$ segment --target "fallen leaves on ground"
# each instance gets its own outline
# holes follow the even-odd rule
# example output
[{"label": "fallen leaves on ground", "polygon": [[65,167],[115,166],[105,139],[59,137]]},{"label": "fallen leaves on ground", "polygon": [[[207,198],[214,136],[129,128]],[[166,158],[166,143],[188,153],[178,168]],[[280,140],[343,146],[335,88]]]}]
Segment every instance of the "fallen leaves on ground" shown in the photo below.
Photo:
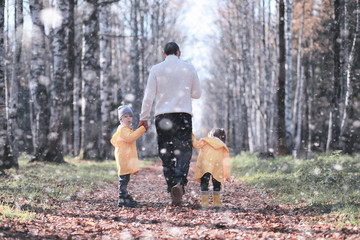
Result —
[{"label": "fallen leaves on ground", "polygon": [[183,205],[179,207],[170,206],[171,199],[166,190],[161,164],[157,163],[145,169],[141,170],[139,174],[131,177],[128,189],[133,198],[137,200],[139,204],[137,208],[117,208],[117,182],[98,187],[90,194],[80,194],[70,197],[64,202],[58,202],[56,208],[49,210],[35,209],[36,215],[35,219],[27,222],[4,218],[0,220],[0,238],[5,239],[360,239],[360,227],[350,225],[338,227],[335,222],[323,221],[322,217],[310,211],[305,211],[306,205],[282,205],[273,203],[272,196],[255,191],[236,181],[227,183],[221,197],[225,207],[217,208],[201,208],[199,204],[200,194],[199,184],[193,181],[195,163],[192,161],[189,176],[189,183],[187,187]]}]

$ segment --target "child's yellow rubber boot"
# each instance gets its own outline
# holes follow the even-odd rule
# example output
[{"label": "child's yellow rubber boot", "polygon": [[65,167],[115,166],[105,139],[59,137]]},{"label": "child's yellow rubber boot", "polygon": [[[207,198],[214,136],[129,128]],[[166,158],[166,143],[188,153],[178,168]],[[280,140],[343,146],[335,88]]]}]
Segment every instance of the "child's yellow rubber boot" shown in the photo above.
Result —
[{"label": "child's yellow rubber boot", "polygon": [[205,193],[205,191],[203,192],[202,190],[201,195],[201,206],[204,207],[208,207],[209,205],[209,195],[207,191]]},{"label": "child's yellow rubber boot", "polygon": [[213,207],[220,207],[224,205],[221,203],[220,195],[220,192],[218,191],[214,191],[213,194]]}]

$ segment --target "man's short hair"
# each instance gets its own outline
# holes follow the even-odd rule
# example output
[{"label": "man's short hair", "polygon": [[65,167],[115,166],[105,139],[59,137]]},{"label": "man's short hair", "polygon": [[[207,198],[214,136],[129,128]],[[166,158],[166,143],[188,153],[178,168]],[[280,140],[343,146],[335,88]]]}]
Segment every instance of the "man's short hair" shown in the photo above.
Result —
[{"label": "man's short hair", "polygon": [[174,42],[169,42],[165,45],[164,49],[164,53],[167,55],[176,55],[179,50],[180,52],[180,49],[178,45]]}]

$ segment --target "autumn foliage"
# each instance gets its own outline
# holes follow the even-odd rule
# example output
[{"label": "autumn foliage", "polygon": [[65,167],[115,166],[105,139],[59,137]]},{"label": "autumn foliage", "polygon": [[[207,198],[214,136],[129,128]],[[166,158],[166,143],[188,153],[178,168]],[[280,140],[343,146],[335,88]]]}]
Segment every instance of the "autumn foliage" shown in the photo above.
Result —
[{"label": "autumn foliage", "polygon": [[[272,195],[261,191],[257,191],[233,179],[226,184],[222,196],[222,200],[225,206],[220,208],[200,208],[199,201],[200,195],[199,184],[193,181],[195,162],[191,162],[190,179],[186,192],[184,204],[178,208],[170,206],[171,198],[167,192],[160,162],[154,162],[150,165],[143,168],[140,173],[132,178],[129,185],[129,191],[139,203],[138,208],[117,208],[117,181],[116,174],[111,169],[116,166],[114,162],[106,163],[96,163],[78,162],[66,166],[48,165],[42,166],[36,165],[20,168],[22,176],[33,183],[40,182],[42,186],[37,195],[32,195],[32,200],[22,190],[31,191],[31,187],[11,185],[18,176],[16,172],[11,170],[6,177],[1,178],[1,189],[12,188],[16,195],[1,196],[0,215],[0,238],[5,239],[317,239],[358,239],[360,235],[359,227],[348,224],[339,225],[336,221],[345,216],[338,216],[332,219],[319,214],[304,203],[296,205],[275,203]],[[53,178],[43,179],[43,176],[34,174],[37,170],[40,175],[42,167],[53,172]],[[30,214],[26,217],[7,213],[5,207],[11,207],[13,212],[17,211]],[[86,169],[86,177],[77,169]],[[71,181],[65,183],[66,175]]]}]

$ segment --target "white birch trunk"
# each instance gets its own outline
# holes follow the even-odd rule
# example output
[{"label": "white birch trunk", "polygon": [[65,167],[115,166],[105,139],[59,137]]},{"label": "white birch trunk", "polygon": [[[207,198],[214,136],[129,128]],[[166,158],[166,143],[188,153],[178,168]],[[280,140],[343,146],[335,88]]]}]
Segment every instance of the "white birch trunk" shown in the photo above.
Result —
[{"label": "white birch trunk", "polygon": [[339,125],[340,127],[340,136],[339,143],[340,145],[342,141],[341,138],[341,122],[343,118],[343,116],[342,116],[344,112],[346,95],[347,89],[347,72],[349,57],[349,45],[350,40],[349,35],[350,37],[349,20],[349,14],[348,10],[349,6],[349,0],[345,0],[343,1],[342,2],[343,8],[343,12],[342,16],[343,20],[343,25],[341,29],[342,43],[341,41],[342,47],[342,63],[341,67],[342,67],[341,71],[342,77],[341,86],[342,92],[341,90],[342,96],[341,94],[340,109],[339,107],[340,113]]},{"label": "white birch trunk", "polygon": [[49,139],[49,151],[46,158],[46,161],[55,162],[64,162],[62,144],[63,130],[64,118],[63,120],[64,97],[64,82],[66,82],[68,71],[68,67],[66,59],[67,53],[67,43],[68,35],[67,33],[69,5],[67,0],[57,0],[55,6],[61,13],[63,17],[63,21],[60,27],[54,29],[53,48],[53,79],[51,83],[51,104],[50,108],[51,114],[50,118]]},{"label": "white birch trunk", "polygon": [[258,33],[257,17],[255,13],[255,2],[253,2],[251,6],[252,18],[249,20],[251,21],[250,25],[252,30],[251,33],[251,38],[255,40],[252,41],[253,56],[254,76],[255,81],[253,82],[254,96],[253,100],[255,101],[254,108],[255,117],[256,121],[255,129],[256,137],[256,152],[263,151],[264,143],[264,138],[263,120],[262,108],[263,104],[263,95],[262,90],[263,86],[262,81],[262,71],[263,67],[261,64],[261,54],[260,56],[261,48],[261,37]]},{"label": "white birch trunk", "polygon": [[30,76],[30,90],[34,107],[35,122],[33,128],[34,148],[34,158],[31,160],[42,161],[44,158],[48,150],[48,141],[49,125],[50,113],[49,106],[48,87],[51,81],[46,77],[45,68],[45,38],[44,27],[40,20],[40,12],[43,6],[41,0],[30,0],[30,6],[31,16],[33,25],[32,38],[32,52]]},{"label": "white birch trunk", "polygon": [[[125,65],[123,60],[124,56],[123,57],[124,42],[123,38],[119,38],[117,43],[118,45],[118,50],[116,51],[118,55],[118,60],[119,66],[117,67],[119,74],[118,74],[120,77],[120,85],[121,99],[123,99],[126,95],[126,85],[125,70],[124,65]],[[116,27],[116,34],[119,35],[123,33],[123,31],[120,31],[120,25],[117,29]],[[115,99],[120,99],[120,97],[118,97]],[[120,103],[121,102],[117,103],[120,104]]]},{"label": "white birch trunk", "polygon": [[108,14],[108,9],[105,5],[99,8],[99,43],[100,65],[100,88],[101,110],[101,134],[102,132],[101,139],[100,154],[102,159],[110,159],[112,146],[108,143],[111,138],[111,134],[110,109],[110,89],[111,89],[109,77],[110,69],[110,62],[109,41],[107,36],[109,31],[108,28],[107,16]]},{"label": "white birch trunk", "polygon": [[[269,7],[268,12],[269,10],[268,21],[268,28],[270,33],[272,33],[273,38],[272,51],[273,49],[272,54],[273,54],[270,62],[273,63],[270,70],[271,70],[271,74],[270,95],[270,101],[269,124],[269,132],[270,130],[269,142],[271,143],[269,146],[269,150],[270,152],[274,152],[277,147],[276,130],[276,124],[275,120],[276,116],[276,108],[277,110],[276,101],[276,93],[277,75],[277,71],[278,67],[277,62],[278,57],[276,48],[277,48],[278,43],[276,30],[271,21],[271,1],[273,0],[269,0],[268,5]],[[270,40],[269,42],[268,40],[269,44],[270,46]]]},{"label": "white birch trunk", "polygon": [[[314,67],[312,64],[310,67],[310,71],[309,73],[310,75],[308,80],[306,89],[308,98],[307,107],[308,105],[308,122],[308,140],[307,149],[308,153],[312,152],[312,141],[313,123],[312,111],[313,111],[312,105],[313,105],[314,85]],[[314,48],[313,34],[311,34],[310,47],[312,49]],[[311,52],[310,55],[310,62],[313,62],[313,56]]]},{"label": "white birch trunk", "polygon": [[[248,137],[249,151],[251,152],[255,150],[255,145],[254,141],[255,135],[254,130],[254,126],[253,126],[255,122],[253,118],[252,99],[252,92],[251,79],[253,79],[251,75],[251,71],[249,65],[251,61],[251,59],[249,51],[249,44],[250,38],[248,29],[246,25],[248,24],[244,24],[243,23],[242,36],[242,57],[244,65],[244,76],[245,94],[247,110],[247,120],[246,118],[247,124]],[[244,13],[244,17],[243,22],[248,23],[248,15]],[[249,6],[247,1],[245,2],[246,4],[245,9],[248,9]]]},{"label": "white birch trunk", "polygon": [[[295,126],[301,126],[301,124],[295,122],[299,120],[299,116],[298,112],[300,112],[300,110],[299,110],[302,106],[300,102],[300,95],[302,95],[302,83],[303,79],[302,72],[302,41],[303,35],[304,21],[305,9],[304,11],[305,5],[305,0],[303,0],[302,3],[302,18],[299,36],[298,46],[297,61],[297,80],[295,97],[294,102],[294,108],[293,117],[294,115],[293,122],[293,127],[295,130]],[[298,147],[300,147],[300,143],[296,141],[300,139],[298,137],[301,131],[301,128],[300,130],[296,129],[295,148],[298,152]]]},{"label": "white birch trunk", "polygon": [[[344,139],[345,141],[344,136],[346,131],[349,114],[350,108],[351,108],[353,93],[353,83],[351,79],[352,70],[354,63],[356,53],[359,54],[357,49],[359,49],[356,43],[358,42],[359,37],[360,19],[359,14],[360,16],[360,7],[359,0],[356,0],[356,25],[350,54],[348,57],[346,69],[346,85],[345,104],[342,116],[340,128],[340,140],[343,150],[344,148]],[[347,9],[348,5],[348,0],[346,0],[345,3],[345,9]],[[346,32],[349,29],[345,29]]]},{"label": "white birch trunk", "polygon": [[285,108],[285,118],[286,132],[291,136],[287,138],[288,141],[287,146],[292,146],[292,140],[294,137],[294,127],[292,123],[293,116],[292,113],[292,76],[292,20],[293,4],[293,0],[286,0],[286,19],[285,23],[286,27],[286,66],[285,64],[286,72],[286,85]]},{"label": "white birch trunk", "polygon": [[15,31],[14,36],[15,40],[14,44],[13,65],[11,77],[10,89],[9,108],[8,129],[8,133],[10,137],[10,143],[12,147],[13,151],[13,155],[16,160],[19,155],[19,150],[18,145],[20,136],[22,132],[18,125],[18,112],[19,96],[21,64],[20,62],[21,60],[23,28],[23,9],[22,0],[15,0]]},{"label": "white birch trunk", "polygon": [[140,85],[140,78],[139,55],[140,57],[139,49],[138,40],[139,42],[138,33],[138,16],[140,5],[140,0],[131,0],[131,35],[132,37],[131,42],[130,63],[131,67],[130,80],[130,88],[131,98],[125,98],[126,104],[130,104],[134,113],[133,120],[133,124],[137,125],[139,121],[139,115],[141,108],[141,101],[140,88],[139,83]]},{"label": "white birch trunk", "polygon": [[[80,122],[81,106],[82,106],[80,97],[81,91],[81,77],[82,79],[81,73],[82,65],[81,60],[82,50],[82,46],[75,48],[75,66],[74,70],[73,91],[73,148],[74,156],[78,156],[80,154],[81,142],[81,120]],[[82,43],[83,37],[82,31],[83,27],[83,24],[81,20],[80,16],[75,16],[75,43]],[[79,10],[76,6],[76,12]]]},{"label": "white birch trunk", "polygon": [[302,118],[303,114],[302,115],[303,109],[303,99],[304,77],[304,68],[302,65],[301,70],[299,86],[299,96],[297,118],[297,127],[295,143],[296,143],[295,148],[296,151],[299,152],[301,145],[302,122]]},{"label": "white birch trunk", "polygon": [[99,60],[98,43],[98,29],[97,6],[97,0],[92,0],[84,3],[88,9],[88,14],[84,20],[84,36],[83,55],[82,59],[83,65],[82,75],[83,79],[83,109],[82,116],[83,120],[82,135],[82,147],[84,151],[83,159],[101,160],[99,147],[100,133],[100,116],[99,112],[100,108],[99,103],[100,96],[99,91],[99,75],[98,71],[99,67],[98,58]]},{"label": "white birch trunk", "polygon": [[5,57],[4,38],[4,34],[2,34],[4,31],[4,26],[5,20],[4,18],[5,2],[1,0],[0,5],[0,47],[0,170],[1,170],[13,167],[18,167],[16,159],[12,156],[12,150],[9,138],[7,132],[7,128],[6,99],[7,101],[6,92],[5,67]]},{"label": "white birch trunk", "polygon": [[262,23],[262,32],[263,44],[264,64],[265,68],[264,89],[264,123],[265,132],[264,141],[265,147],[264,151],[267,152],[269,151],[269,145],[270,127],[269,120],[271,103],[270,105],[270,90],[271,80],[269,52],[269,42],[270,28],[267,29],[268,34],[266,34],[265,9],[265,0],[263,0],[262,8],[263,12],[262,17],[263,18]]}]

